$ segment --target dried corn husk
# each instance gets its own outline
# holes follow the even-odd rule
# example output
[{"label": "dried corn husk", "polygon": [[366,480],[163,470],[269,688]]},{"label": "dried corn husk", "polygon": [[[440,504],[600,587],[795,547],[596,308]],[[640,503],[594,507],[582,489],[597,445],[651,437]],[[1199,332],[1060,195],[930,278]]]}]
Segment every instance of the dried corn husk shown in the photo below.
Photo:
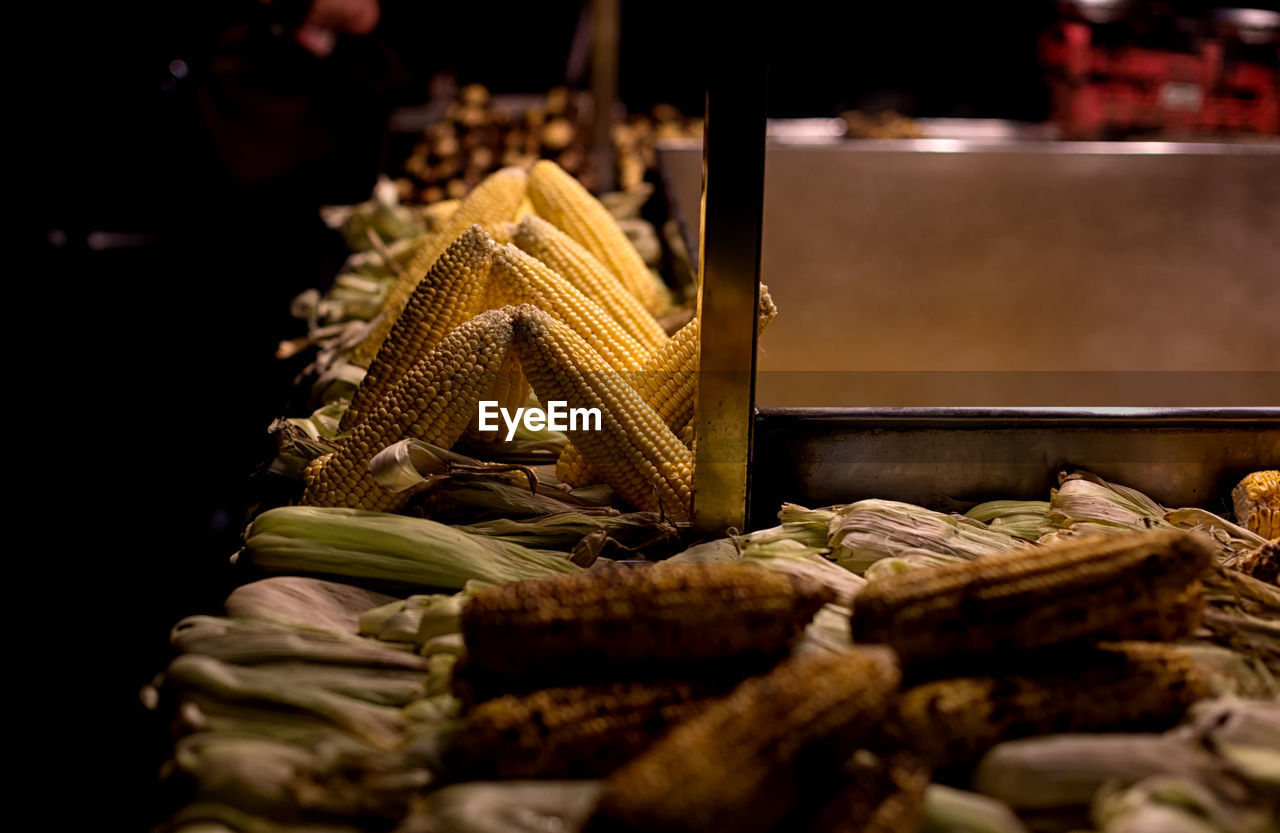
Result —
[{"label": "dried corn husk", "polygon": [[869,581],[875,581],[887,576],[915,569],[928,569],[952,563],[968,560],[957,556],[918,551],[908,551],[900,556],[880,559],[865,570],[864,577]]},{"label": "dried corn husk", "polygon": [[1122,530],[1142,530],[1153,526],[1167,527],[1164,516],[1168,510],[1137,490],[1109,482],[1091,473],[1079,471],[1071,474],[1059,474],[1059,487],[1051,491],[1048,519],[1056,526],[1064,528],[1086,522],[1102,527],[1118,528]]},{"label": "dried corn husk", "polygon": [[753,565],[780,572],[805,576],[832,589],[836,594],[837,602],[846,607],[852,604],[853,599],[865,584],[866,580],[831,562],[821,554],[827,550],[807,546],[798,541],[784,538],[771,541],[748,543],[741,550],[741,563]]},{"label": "dried corn husk", "polygon": [[1224,796],[1209,785],[1186,777],[1158,775],[1143,780],[1129,787],[1103,786],[1094,802],[1093,818],[1103,833],[1277,833],[1277,827],[1273,811],[1254,799]]},{"label": "dried corn husk", "polygon": [[1013,552],[1032,544],[1004,533],[990,530],[983,524],[961,515],[940,513],[907,503],[872,499],[849,504],[835,511],[828,528],[828,545],[837,564],[860,574],[881,558],[898,557],[915,552],[933,553],[970,559],[980,556]]},{"label": "dried corn husk", "polygon": [[156,828],[157,833],[363,833],[364,828],[358,825],[335,822],[306,822],[294,823],[278,822],[244,811],[225,803],[203,801],[193,803],[184,807]]},{"label": "dried corn husk", "polygon": [[1197,641],[1180,643],[1180,647],[1187,653],[1198,666],[1207,671],[1216,695],[1236,695],[1244,697],[1280,697],[1280,683],[1261,660],[1226,647],[1206,642]]},{"label": "dried corn husk", "polygon": [[741,560],[741,554],[733,538],[726,537],[705,542],[692,546],[660,563],[659,567],[664,564],[707,564],[732,563]]},{"label": "dried corn husk", "polygon": [[172,628],[170,642],[179,652],[203,655],[227,662],[246,664],[291,660],[362,666],[373,668],[395,668],[420,671],[427,669],[424,661],[402,647],[354,636],[326,633],[265,622],[206,616],[191,616],[183,619]]},{"label": "dried corn husk", "polygon": [[579,571],[563,554],[530,549],[508,542],[472,535],[433,521],[378,512],[330,507],[290,506],[273,509],[259,515],[251,524],[241,556],[257,569],[272,573],[312,573],[412,587],[459,589],[471,579],[499,583]]},{"label": "dried corn husk", "polygon": [[984,795],[960,790],[938,784],[930,784],[925,793],[924,817],[919,833],[1026,833],[1026,828],[1007,805]]},{"label": "dried corn husk", "polygon": [[1046,501],[1029,501],[996,500],[978,504],[963,514],[967,517],[985,524],[991,529],[1030,541],[1035,541],[1048,531],[1048,523],[1047,516],[1050,510],[1050,503]]}]

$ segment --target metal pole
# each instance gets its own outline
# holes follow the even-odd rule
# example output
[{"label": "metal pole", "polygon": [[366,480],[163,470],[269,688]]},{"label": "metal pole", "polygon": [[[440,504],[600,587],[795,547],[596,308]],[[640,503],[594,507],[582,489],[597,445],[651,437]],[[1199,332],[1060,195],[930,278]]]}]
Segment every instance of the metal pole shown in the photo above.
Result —
[{"label": "metal pole", "polygon": [[693,515],[693,526],[704,533],[721,534],[729,527],[742,529],[749,515],[749,479],[754,405],[758,300],[766,131],[767,58],[760,16],[742,13],[717,22],[718,31],[707,37],[708,76],[703,151],[703,187],[700,225],[698,310],[700,330]]},{"label": "metal pole", "polygon": [[592,127],[592,153],[597,191],[604,192],[613,190],[616,181],[613,146],[611,136],[612,120],[618,95],[620,20],[619,0],[591,0],[592,35],[592,63],[591,84],[593,104]]}]

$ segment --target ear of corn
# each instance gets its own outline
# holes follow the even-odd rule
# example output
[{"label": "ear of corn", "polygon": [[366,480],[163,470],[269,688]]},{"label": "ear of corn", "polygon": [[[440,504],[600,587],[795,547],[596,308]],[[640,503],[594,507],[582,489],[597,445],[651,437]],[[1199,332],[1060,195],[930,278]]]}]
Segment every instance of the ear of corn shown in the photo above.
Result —
[{"label": "ear of corn", "polygon": [[605,776],[641,752],[674,725],[703,711],[710,702],[709,696],[723,693],[724,686],[710,686],[684,682],[636,682],[546,689],[523,696],[507,695],[481,704],[467,714],[446,759],[452,775],[468,778],[585,778]]},{"label": "ear of corn", "polygon": [[575,288],[556,272],[535,258],[510,245],[503,245],[495,251],[491,290],[493,303],[529,304],[545,311],[557,320],[568,325],[616,370],[634,370],[643,366],[648,354],[606,311]]},{"label": "ear of corn", "polygon": [[370,460],[381,450],[402,439],[416,439],[445,448],[453,445],[476,415],[479,401],[493,390],[512,344],[511,309],[486,311],[448,333],[434,349],[411,368],[341,444],[338,451],[317,460],[308,468],[307,485],[301,502],[308,505],[347,507],[387,511],[400,507],[410,497],[410,492],[390,492],[378,485],[370,469]]},{"label": "ear of corn", "polygon": [[1158,611],[1172,606],[1211,565],[1215,549],[1208,539],[1194,533],[1161,530],[1034,548],[968,562],[889,576],[868,584],[855,601],[852,629],[855,642],[883,642],[894,648],[907,665],[1041,647],[1091,637],[1130,638],[1131,607]]},{"label": "ear of corn", "polygon": [[446,334],[479,312],[492,261],[493,242],[480,226],[473,225],[461,234],[439,257],[416,287],[377,353],[341,421],[342,430],[347,431],[355,427],[364,417],[417,362],[437,346]]},{"label": "ear of corn", "polygon": [[573,286],[611,315],[627,333],[647,351],[659,350],[668,341],[668,337],[656,320],[612,272],[577,242],[550,223],[534,215],[522,218],[511,237],[511,242],[562,276]]},{"label": "ear of corn", "polygon": [[383,315],[363,341],[353,349],[349,357],[350,363],[367,367],[373,360],[404,309],[417,286],[446,248],[474,224],[485,227],[513,220],[526,192],[527,175],[521,168],[503,168],[488,176],[464,198],[438,231],[428,236],[389,292],[382,311]]},{"label": "ear of corn", "polygon": [[587,831],[647,831],[651,833],[696,833],[729,830],[754,833],[772,830],[796,808],[805,780],[824,777],[824,773],[847,758],[888,712],[899,677],[891,652],[872,647],[835,654],[813,654],[788,660],[763,677],[748,680],[694,718],[684,722],[610,777]]},{"label": "ear of corn", "polygon": [[540,160],[530,168],[528,193],[538,216],[546,219],[580,244],[615,275],[631,294],[637,298],[652,315],[660,315],[670,306],[669,294],[649,271],[642,258],[607,209],[567,172],[550,160]]},{"label": "ear of corn", "polygon": [[516,336],[523,369],[540,401],[565,400],[570,408],[599,408],[601,430],[568,430],[567,435],[610,487],[629,503],[640,509],[663,511],[676,521],[689,518],[692,484],[693,456],[654,410],[574,330],[539,311],[526,309],[515,318]]},{"label": "ear of corn", "polygon": [[1280,538],[1280,470],[1257,471],[1242,479],[1232,492],[1235,514],[1239,523],[1264,538],[1269,539]]},{"label": "ear of corn", "polygon": [[901,694],[893,721],[898,738],[937,765],[968,763],[1002,741],[1035,734],[1166,729],[1178,721],[1193,702],[1210,694],[1211,680],[1186,653],[1175,647],[1159,643],[1105,643],[1096,648],[1059,650],[1034,660],[1046,670],[1036,675],[982,676],[939,680],[914,687]]},{"label": "ear of corn", "polygon": [[642,568],[605,572],[592,571],[552,580],[524,582],[489,589],[472,598],[463,612],[463,631],[468,650],[468,664],[478,670],[509,678],[547,676],[563,668],[567,677],[581,676],[584,669],[599,674],[637,673],[666,665],[691,665],[730,656],[779,657],[833,593],[810,579],[734,565],[676,565],[659,570]]}]

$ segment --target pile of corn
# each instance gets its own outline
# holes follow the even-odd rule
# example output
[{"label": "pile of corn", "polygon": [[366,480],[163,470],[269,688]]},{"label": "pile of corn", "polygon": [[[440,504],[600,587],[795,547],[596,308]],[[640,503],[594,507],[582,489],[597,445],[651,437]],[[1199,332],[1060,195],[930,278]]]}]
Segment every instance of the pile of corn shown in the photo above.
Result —
[{"label": "pile of corn", "polygon": [[[315,411],[275,425],[280,451],[270,470],[296,485],[295,501],[259,513],[234,560],[249,580],[227,598],[224,617],[189,617],[172,630],[176,657],[145,695],[177,733],[165,777],[184,800],[162,831],[313,831],[855,831],[1275,833],[1280,719],[1280,590],[1276,586],[1280,472],[1256,472],[1234,490],[1235,523],[1200,509],[1167,509],[1135,491],[1082,472],[1064,476],[1047,501],[990,501],[957,515],[879,499],[814,509],[784,505],[776,527],[687,546],[676,523],[689,515],[697,320],[669,331],[657,319],[671,302],[606,209],[552,162],[493,174],[425,234],[376,254],[394,275],[373,314],[324,342],[312,376]],[[552,398],[601,408],[603,431],[528,432],[507,443],[482,436],[474,422],[480,398],[513,407]],[[775,313],[763,292],[760,327]]]}]

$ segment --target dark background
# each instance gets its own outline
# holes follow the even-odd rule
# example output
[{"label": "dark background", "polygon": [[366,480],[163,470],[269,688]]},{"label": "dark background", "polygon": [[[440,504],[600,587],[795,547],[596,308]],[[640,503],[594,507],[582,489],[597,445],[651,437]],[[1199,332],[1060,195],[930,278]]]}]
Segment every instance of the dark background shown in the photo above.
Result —
[{"label": "dark background", "polygon": [[[287,317],[288,299],[305,287],[326,285],[344,258],[343,246],[318,220],[319,204],[363,201],[385,159],[385,118],[393,106],[425,103],[432,75],[443,71],[501,92],[541,92],[562,82],[580,8],[578,3],[435,3],[383,0],[381,24],[371,37],[343,39],[330,59],[318,61],[271,28],[289,24],[252,2],[45,4],[39,18],[19,31],[35,35],[21,86],[32,107],[21,131],[35,146],[16,160],[31,183],[20,234],[36,253],[32,298],[18,308],[34,331],[33,348],[12,358],[37,377],[21,398],[39,404],[19,442],[22,484],[35,512],[23,519],[54,541],[21,555],[19,641],[36,642],[30,623],[39,621],[37,708],[49,766],[39,772],[68,799],[46,807],[62,827],[81,816],[107,829],[140,829],[156,821],[164,802],[148,787],[168,745],[163,723],[140,709],[136,691],[168,661],[167,628],[185,614],[216,611],[235,579],[228,565],[249,503],[248,475],[266,455],[265,430],[298,367],[272,360],[275,343],[302,328]],[[906,115],[1044,119],[1050,103],[1036,59],[1036,39],[1054,15],[1048,1],[967,5],[930,3],[773,4],[763,13],[770,40],[770,112],[774,117],[833,116],[849,108],[898,110]],[[620,89],[632,113],[666,101],[691,114],[701,113],[706,62],[713,59],[718,28],[705,3],[623,2]],[[129,233],[139,245],[101,250],[88,245],[92,231]]]}]

